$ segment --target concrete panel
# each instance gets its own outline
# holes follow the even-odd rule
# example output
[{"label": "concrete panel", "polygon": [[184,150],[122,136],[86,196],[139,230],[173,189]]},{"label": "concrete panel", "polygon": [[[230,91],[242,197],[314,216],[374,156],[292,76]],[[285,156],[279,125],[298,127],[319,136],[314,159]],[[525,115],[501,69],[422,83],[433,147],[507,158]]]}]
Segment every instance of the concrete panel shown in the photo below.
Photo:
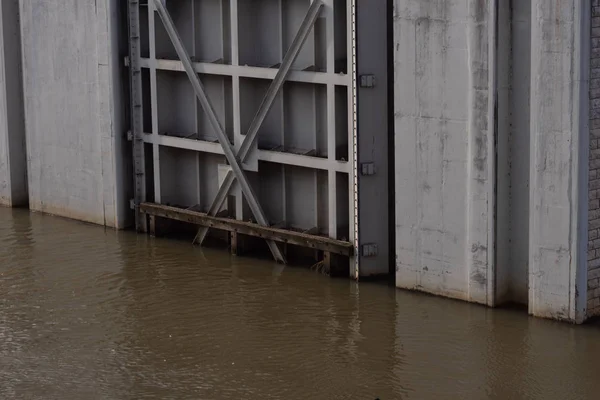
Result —
[{"label": "concrete panel", "polygon": [[530,95],[531,63],[531,0],[524,0],[517,2],[513,2],[512,17],[512,56],[511,73],[512,77],[511,104],[511,154],[510,158],[511,168],[511,212],[510,216],[512,249],[509,273],[510,281],[510,299],[515,302],[525,304],[528,297],[529,228],[528,230],[529,200],[530,126],[530,108],[529,103]]},{"label": "concrete panel", "polygon": [[19,10],[18,0],[8,0],[0,3],[0,205],[13,206],[26,206],[28,201],[27,188],[27,177],[24,122],[22,87]]},{"label": "concrete panel", "polygon": [[498,304],[509,302],[523,304],[527,304],[528,299],[529,223],[529,204],[530,102],[531,0],[523,0],[516,2],[500,2],[498,28],[499,34],[498,63],[498,124],[497,157],[498,161],[497,186],[497,220],[496,299]]},{"label": "concrete panel", "polygon": [[551,2],[543,0],[532,0],[531,95],[531,159],[529,293],[529,311],[532,315],[580,322],[584,318],[586,298],[586,272],[587,268],[585,246],[587,242],[587,158],[588,152],[587,83],[589,36],[589,3],[570,0]]},{"label": "concrete panel", "polygon": [[42,0],[21,0],[24,84],[29,182],[29,199],[31,209],[114,227],[124,227],[128,224],[127,193],[131,176],[124,137],[123,110],[124,85],[121,76],[122,56],[120,38],[125,39],[120,3],[116,0],[67,0],[50,2]]},{"label": "concrete panel", "polygon": [[493,231],[494,199],[493,193],[494,151],[493,97],[489,88],[495,84],[494,70],[488,67],[494,62],[494,37],[495,3],[465,0],[433,1],[396,0],[394,4],[395,100],[395,131],[396,249],[396,286],[492,305],[494,301],[492,264],[494,243]]}]

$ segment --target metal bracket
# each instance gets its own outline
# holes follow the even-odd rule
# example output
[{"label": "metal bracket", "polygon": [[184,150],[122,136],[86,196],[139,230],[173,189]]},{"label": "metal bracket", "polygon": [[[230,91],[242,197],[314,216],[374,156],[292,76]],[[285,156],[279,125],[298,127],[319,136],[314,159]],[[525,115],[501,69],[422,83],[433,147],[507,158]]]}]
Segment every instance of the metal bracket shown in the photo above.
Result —
[{"label": "metal bracket", "polygon": [[135,210],[136,206],[135,201],[135,199],[130,199],[129,202],[130,209]]},{"label": "metal bracket", "polygon": [[365,162],[367,163],[361,163],[361,175],[365,176],[369,176],[377,174],[376,173],[376,171],[374,163],[370,162]]},{"label": "metal bracket", "polygon": [[375,75],[370,74],[360,75],[360,87],[363,88],[374,88],[376,85],[376,79]]},{"label": "metal bracket", "polygon": [[361,248],[361,255],[364,257],[374,257],[378,255],[378,245],[374,243],[370,243],[368,244],[363,244]]},{"label": "metal bracket", "polygon": [[133,133],[131,130],[127,131],[126,136],[126,137],[128,141],[133,141]]}]

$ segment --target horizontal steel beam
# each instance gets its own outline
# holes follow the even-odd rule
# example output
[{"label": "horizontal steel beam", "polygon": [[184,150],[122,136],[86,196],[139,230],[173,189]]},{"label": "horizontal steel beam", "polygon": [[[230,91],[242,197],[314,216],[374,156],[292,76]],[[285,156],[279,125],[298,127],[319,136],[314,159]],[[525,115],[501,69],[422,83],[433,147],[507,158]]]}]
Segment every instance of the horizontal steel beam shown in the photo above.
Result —
[{"label": "horizontal steel beam", "polygon": [[211,216],[200,212],[173,207],[149,203],[142,203],[139,210],[148,215],[179,221],[246,235],[299,246],[307,248],[316,249],[346,256],[353,256],[353,247],[352,243],[315,235],[271,227],[262,226],[258,224],[242,221]]},{"label": "horizontal steel beam", "polygon": [[[194,62],[192,64],[195,71],[200,74],[226,76],[230,76],[244,78],[271,80],[275,78],[278,69],[274,68],[257,67],[249,66],[237,66],[212,63]],[[343,74],[336,74],[321,72],[291,70],[287,79],[287,81],[315,84],[331,84],[344,87],[349,86],[351,82],[351,78],[347,75]],[[181,72],[185,72],[182,62],[178,60],[172,60],[158,59],[154,61],[157,70]],[[141,67],[147,69],[151,67],[152,60],[148,58],[142,58],[140,63]]]},{"label": "horizontal steel beam", "polygon": [[[332,171],[349,174],[351,166],[347,161],[330,160],[326,158],[316,157],[280,151],[266,150],[258,149],[258,160],[261,161],[320,170],[327,171],[334,170]],[[159,135],[155,136],[147,133],[144,137],[144,143],[156,144],[161,146],[220,155],[225,155],[219,143],[202,140],[184,138],[173,136]]]}]

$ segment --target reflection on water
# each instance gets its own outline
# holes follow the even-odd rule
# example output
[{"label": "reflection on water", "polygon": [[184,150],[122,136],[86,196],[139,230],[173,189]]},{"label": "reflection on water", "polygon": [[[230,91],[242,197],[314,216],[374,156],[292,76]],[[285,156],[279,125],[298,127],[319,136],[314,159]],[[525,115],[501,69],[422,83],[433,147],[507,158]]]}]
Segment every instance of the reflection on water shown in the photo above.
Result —
[{"label": "reflection on water", "polygon": [[0,208],[0,399],[136,399],[145,398],[246,399],[376,399],[522,399],[595,399],[600,397],[600,329],[595,326],[577,327],[529,318],[519,312],[497,310],[400,291],[385,286],[330,279],[302,269],[286,268],[267,262],[231,257],[225,252],[194,248],[185,243],[114,231],[57,218]]}]

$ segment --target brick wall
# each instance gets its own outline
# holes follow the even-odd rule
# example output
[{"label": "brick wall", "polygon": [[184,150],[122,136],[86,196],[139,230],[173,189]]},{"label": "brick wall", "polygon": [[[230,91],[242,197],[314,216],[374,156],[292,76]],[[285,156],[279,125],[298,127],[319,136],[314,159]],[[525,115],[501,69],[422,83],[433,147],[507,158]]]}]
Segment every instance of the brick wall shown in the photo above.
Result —
[{"label": "brick wall", "polygon": [[590,103],[590,147],[589,170],[589,211],[588,226],[589,230],[588,245],[588,316],[600,315],[600,149],[598,144],[600,137],[600,0],[592,0],[592,21],[591,60]]}]

